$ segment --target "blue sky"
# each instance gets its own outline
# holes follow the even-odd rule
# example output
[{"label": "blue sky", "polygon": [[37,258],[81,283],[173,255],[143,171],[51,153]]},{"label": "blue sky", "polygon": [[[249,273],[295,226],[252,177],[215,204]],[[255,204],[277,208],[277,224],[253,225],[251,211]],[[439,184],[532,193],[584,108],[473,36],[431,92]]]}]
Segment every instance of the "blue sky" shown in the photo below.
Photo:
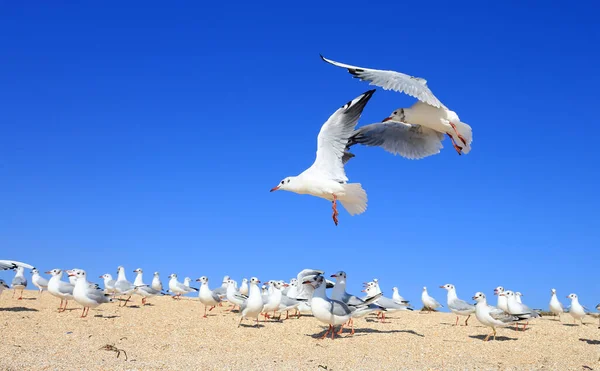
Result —
[{"label": "blue sky", "polygon": [[[195,278],[207,274],[215,285],[224,276],[288,279],[304,267],[347,271],[351,291],[358,291],[363,281],[378,277],[387,293],[396,285],[407,298],[419,303],[423,285],[441,300],[446,294],[436,286],[453,282],[463,298],[502,285],[525,293],[524,300],[535,307],[546,307],[552,286],[563,296],[575,291],[590,308],[600,300],[597,282],[600,236],[597,131],[599,33],[597,25],[598,4],[531,2],[526,5],[431,2],[393,4],[345,1],[338,3],[303,2],[298,4],[229,2],[220,4],[137,2],[101,5],[28,3],[4,5],[0,20],[0,86],[0,195],[0,243],[3,258],[26,261],[43,269],[80,267],[94,277],[124,265],[129,273],[139,266],[147,272],[175,273]],[[426,78],[437,97],[474,128],[473,152],[459,158],[447,140],[441,154],[415,162],[391,155],[378,148],[355,148],[356,158],[345,168],[351,181],[362,183],[369,196],[368,212],[352,218],[342,210],[338,228],[332,224],[330,204],[321,199],[284,192],[268,193],[283,177],[300,173],[313,162],[319,127],[338,107],[372,87],[319,60],[319,53],[335,60],[367,67],[398,70]],[[413,105],[414,98],[379,89],[367,106],[359,125],[378,122],[397,108]]]}]

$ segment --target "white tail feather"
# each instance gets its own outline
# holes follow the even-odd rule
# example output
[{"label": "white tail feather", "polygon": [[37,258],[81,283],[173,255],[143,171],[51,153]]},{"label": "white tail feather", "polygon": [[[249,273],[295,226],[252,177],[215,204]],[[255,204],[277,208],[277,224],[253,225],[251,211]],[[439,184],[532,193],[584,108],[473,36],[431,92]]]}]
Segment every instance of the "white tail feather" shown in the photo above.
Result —
[{"label": "white tail feather", "polygon": [[461,139],[454,137],[455,141],[459,146],[463,148],[462,151],[465,154],[469,153],[471,149],[472,137],[472,131],[471,127],[467,124],[459,121],[456,125],[456,128],[460,135],[468,142],[465,146]]},{"label": "white tail feather", "polygon": [[345,195],[339,197],[339,200],[350,215],[357,215],[363,213],[367,208],[367,195],[365,191],[359,183],[354,183],[350,184],[344,184]]}]

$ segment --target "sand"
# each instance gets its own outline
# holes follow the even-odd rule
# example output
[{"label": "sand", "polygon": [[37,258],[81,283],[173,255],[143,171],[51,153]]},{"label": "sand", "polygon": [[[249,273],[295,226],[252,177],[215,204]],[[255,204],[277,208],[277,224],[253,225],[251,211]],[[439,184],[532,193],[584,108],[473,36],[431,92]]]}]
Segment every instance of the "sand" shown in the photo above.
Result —
[{"label": "sand", "polygon": [[[152,298],[149,306],[140,307],[140,297],[134,297],[133,307],[120,308],[114,302],[90,311],[90,317],[82,319],[79,305],[71,301],[67,313],[57,313],[59,300],[45,292],[40,298],[35,291],[26,291],[23,301],[12,299],[10,289],[0,297],[1,351],[0,369],[12,370],[81,369],[95,370],[210,369],[296,369],[322,370],[359,369],[545,369],[600,369],[600,332],[597,319],[586,318],[587,326],[574,326],[571,317],[565,314],[563,323],[546,317],[533,321],[525,332],[508,329],[499,329],[497,341],[482,342],[488,331],[472,317],[468,326],[453,326],[456,317],[448,313],[422,314],[418,312],[404,312],[392,314],[388,323],[378,323],[373,315],[356,321],[356,335],[322,340],[317,338],[325,332],[325,326],[310,316],[278,322],[266,322],[256,329],[246,320],[246,326],[237,327],[238,313],[226,313],[228,305],[214,309],[208,318],[201,318],[204,306],[192,297],[176,301],[169,297]],[[118,358],[116,352],[100,349],[108,344],[125,351]]]}]

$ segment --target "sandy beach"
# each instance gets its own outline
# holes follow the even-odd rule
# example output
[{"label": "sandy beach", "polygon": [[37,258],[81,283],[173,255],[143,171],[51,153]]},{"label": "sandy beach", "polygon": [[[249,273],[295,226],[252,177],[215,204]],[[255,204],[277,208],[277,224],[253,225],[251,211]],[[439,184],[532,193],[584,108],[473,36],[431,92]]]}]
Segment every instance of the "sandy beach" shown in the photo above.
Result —
[{"label": "sandy beach", "polygon": [[[586,317],[587,326],[574,326],[571,318],[565,314],[562,323],[550,318],[533,321],[524,333],[507,328],[499,330],[497,341],[482,341],[489,329],[482,327],[473,316],[468,326],[453,326],[456,317],[448,313],[422,314],[418,312],[395,313],[389,316],[389,323],[379,323],[374,316],[356,320],[356,335],[322,340],[317,339],[325,332],[325,326],[309,315],[283,321],[268,321],[255,328],[249,320],[237,328],[238,313],[227,313],[228,305],[215,308],[206,319],[201,317],[203,306],[196,298],[186,298],[176,302],[170,297],[153,298],[148,306],[140,307],[140,298],[135,296],[131,307],[120,308],[115,302],[90,311],[90,317],[82,319],[80,306],[74,302],[69,303],[69,311],[57,313],[59,300],[45,292],[40,298],[37,292],[26,291],[22,301],[11,298],[12,291],[6,290],[0,299],[0,313],[2,332],[0,368],[6,370],[28,369],[33,370],[72,369],[105,370],[109,369],[138,370],[163,369],[310,369],[314,370],[369,369],[566,369],[576,370],[600,368],[600,331],[597,319]],[[117,352],[103,349],[107,344],[126,351],[117,357]]]}]

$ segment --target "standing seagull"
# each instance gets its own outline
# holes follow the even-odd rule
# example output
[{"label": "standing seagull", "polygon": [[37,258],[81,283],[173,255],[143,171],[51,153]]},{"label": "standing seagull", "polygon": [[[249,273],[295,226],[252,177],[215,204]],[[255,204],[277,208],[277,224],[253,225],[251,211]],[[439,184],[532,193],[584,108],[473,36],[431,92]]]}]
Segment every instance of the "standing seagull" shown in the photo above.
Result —
[{"label": "standing seagull", "polygon": [[187,294],[193,292],[198,291],[198,289],[187,286],[177,280],[177,275],[173,273],[167,278],[171,279],[169,281],[169,291],[174,294],[173,298],[176,299],[180,299],[181,294]]},{"label": "standing seagull", "polygon": [[[53,270],[44,273],[51,275],[48,285],[48,292],[52,295],[61,299],[60,306],[59,304],[58,312],[64,312],[66,309],[69,300],[73,299],[73,294],[74,286],[73,284],[62,281],[63,271],[60,269],[51,269]],[[64,301],[64,307],[62,306]]]},{"label": "standing seagull", "polygon": [[240,311],[240,321],[237,327],[240,327],[243,319],[254,318],[256,319],[256,328],[259,325],[258,318],[263,309],[264,305],[263,300],[260,289],[257,285],[261,283],[259,279],[255,277],[252,277],[249,282],[250,282],[249,289],[249,294],[248,298],[244,300],[241,306]]},{"label": "standing seagull", "polygon": [[116,293],[115,285],[116,281],[113,279],[111,274],[106,273],[98,278],[103,278],[104,285],[104,289],[105,293],[115,295]]},{"label": "standing seagull", "polygon": [[432,313],[430,312],[433,311],[438,308],[443,307],[439,302],[428,294],[427,289],[426,287],[423,287],[422,296],[421,298],[424,306],[424,308],[428,310],[428,313]]},{"label": "standing seagull", "polygon": [[549,305],[550,312],[552,312],[555,316],[558,315],[559,319],[560,322],[561,318],[561,314],[564,313],[564,309],[563,305],[558,299],[556,293],[556,289],[552,288],[554,289],[551,289],[551,297]]},{"label": "standing seagull", "polygon": [[484,294],[478,291],[472,298],[477,302],[475,315],[479,322],[486,326],[491,327],[493,331],[485,337],[484,341],[488,341],[492,334],[495,341],[496,337],[496,328],[508,326],[520,320],[521,318],[511,315],[500,309],[488,305]]},{"label": "standing seagull", "polygon": [[345,173],[342,159],[349,139],[359,119],[364,108],[375,90],[370,90],[344,105],[328,118],[319,132],[316,158],[313,165],[299,175],[285,178],[275,187],[270,191],[285,190],[301,194],[308,194],[332,201],[333,214],[332,216],[334,223],[338,225],[338,218],[337,201],[339,200],[351,216],[363,213],[367,207],[367,196],[360,183],[347,183],[348,179]]},{"label": "standing seagull", "polygon": [[498,295],[497,304],[497,308],[498,308],[508,313],[507,296],[505,295],[501,295],[505,290],[502,286],[498,286],[494,291],[494,295]]},{"label": "standing seagull", "polygon": [[243,295],[248,295],[248,288],[249,290],[248,284],[248,280],[247,278],[243,278],[242,281],[242,283],[239,289],[239,293]]},{"label": "standing seagull", "polygon": [[[537,318],[542,316],[539,313],[531,309],[526,305],[517,301],[516,296],[513,292],[509,290],[501,294],[507,297],[507,302],[508,312],[512,315],[517,316],[523,319],[527,319],[527,323],[522,327],[523,332],[528,324],[528,320],[532,318]],[[517,331],[518,329],[518,323],[517,325]]]},{"label": "standing seagull", "polygon": [[195,281],[202,282],[199,291],[199,299],[205,308],[205,312],[203,318],[207,318],[207,306],[211,306],[210,310],[214,309],[216,305],[218,305],[221,301],[220,297],[214,290],[210,290],[208,283],[209,281],[206,276],[203,276]]},{"label": "standing seagull", "polygon": [[[127,295],[128,296],[125,302],[122,306],[125,307],[130,299],[134,292],[135,286],[130,282],[126,279],[126,275],[125,270],[123,266],[119,266],[117,272],[118,275],[115,284],[115,290],[118,295],[121,296]],[[121,304],[119,301],[119,307]],[[76,278],[79,280],[79,277]]]},{"label": "standing seagull", "polygon": [[15,276],[12,281],[12,286],[14,290],[13,293],[13,298],[16,291],[17,290],[21,290],[20,293],[18,300],[22,300],[23,291],[27,286],[27,280],[24,275],[24,267],[22,266],[18,266],[14,269],[16,272]]},{"label": "standing seagull", "polygon": [[399,294],[398,287],[393,287],[392,290],[393,291],[392,298],[396,303],[401,304],[405,304],[409,307],[411,307],[412,306],[408,303],[410,302],[404,298]]},{"label": "standing seagull", "polygon": [[48,288],[48,280],[40,275],[39,271],[37,268],[33,268],[35,269],[32,269],[32,282],[39,290],[40,295],[42,294],[43,290],[47,290]]},{"label": "standing seagull", "polygon": [[573,293],[569,295],[568,294],[567,298],[571,299],[571,305],[569,309],[569,313],[573,317],[574,321],[575,324],[577,320],[581,320],[580,321],[583,326],[583,318],[586,316],[587,312],[584,306],[583,306],[579,303],[578,296]]},{"label": "standing seagull", "polygon": [[101,289],[96,285],[90,285],[86,278],[86,271],[79,269],[74,269],[69,273],[70,277],[74,275],[77,279],[73,292],[74,300],[83,306],[83,310],[81,318],[87,317],[90,308],[95,308],[104,303],[112,302],[113,300]]},{"label": "standing seagull", "polygon": [[455,286],[451,284],[447,284],[439,287],[447,290],[447,303],[448,307],[456,316],[456,320],[455,327],[458,323],[459,315],[463,316],[467,316],[465,322],[465,326],[469,325],[467,324],[470,317],[476,310],[475,306],[465,301],[458,298],[456,291]]},{"label": "standing seagull", "polygon": [[153,288],[143,283],[143,269],[139,268],[133,271],[136,273],[136,277],[134,281],[134,292],[141,296],[142,296],[142,305],[146,305],[147,299],[148,298],[163,294],[161,292],[161,291],[153,289]]},{"label": "standing seagull", "polygon": [[[397,150],[392,143],[398,137],[406,136],[406,129],[392,126],[385,126],[387,121],[406,123],[420,126],[421,131],[421,138],[426,135],[427,141],[435,144],[426,147],[430,150],[414,153],[412,158],[419,158],[438,153],[441,145],[436,148],[435,141],[441,141],[440,134],[446,134],[451,140],[454,147],[458,154],[467,154],[470,150],[472,139],[472,130],[468,124],[461,122],[456,112],[450,110],[437,99],[428,87],[425,79],[408,75],[398,72],[386,70],[380,70],[358,67],[337,62],[321,57],[324,61],[338,67],[344,68],[355,77],[386,90],[392,90],[405,93],[420,100],[409,108],[401,108],[396,110],[388,118],[384,119],[382,124],[374,124],[380,126],[379,131],[375,130],[373,136],[379,140],[379,144],[366,142],[367,145],[379,145],[390,152],[404,155],[402,151]],[[409,141],[405,139],[399,143]]]},{"label": "standing seagull", "polygon": [[162,281],[161,283],[159,272],[154,272],[154,274],[153,279],[151,284],[151,288],[160,292],[162,292],[163,288]]}]

